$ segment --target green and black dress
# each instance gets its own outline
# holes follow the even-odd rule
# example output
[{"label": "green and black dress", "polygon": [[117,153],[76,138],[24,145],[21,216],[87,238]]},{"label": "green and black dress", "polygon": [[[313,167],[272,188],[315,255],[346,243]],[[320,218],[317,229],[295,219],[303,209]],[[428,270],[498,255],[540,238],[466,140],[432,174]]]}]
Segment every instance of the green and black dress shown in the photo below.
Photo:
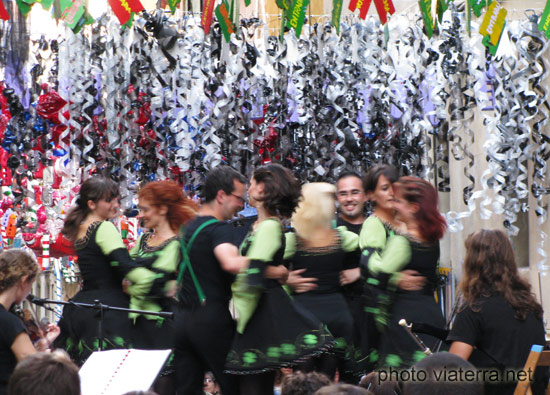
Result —
[{"label": "green and black dress", "polygon": [[[71,300],[72,302],[94,304],[96,300],[102,304],[115,307],[129,308],[129,297],[122,291],[122,281],[129,271],[137,266],[130,258],[129,254],[116,227],[109,221],[96,221],[90,225],[85,236],[74,243],[78,258],[78,263],[82,279],[82,288]],[[94,351],[130,347],[131,331],[131,322],[128,317],[127,313],[110,310],[103,311],[102,327],[101,336],[104,344],[100,347],[98,326],[99,322],[99,315],[97,310],[70,305],[65,305],[61,319],[58,324],[61,330],[60,336],[55,340],[55,346],[66,350],[74,361],[78,364],[82,364]]]},{"label": "green and black dress", "polygon": [[361,275],[365,282],[363,290],[365,310],[367,314],[364,326],[361,348],[362,352],[368,354],[368,370],[374,368],[379,362],[380,334],[387,329],[391,305],[396,288],[395,284],[392,280],[392,275],[401,269],[408,261],[410,256],[410,247],[406,238],[400,235],[388,224],[372,214],[363,224],[359,238],[359,246],[362,252],[360,261]]},{"label": "green and black dress", "polygon": [[263,270],[268,265],[278,266],[282,264],[285,242],[282,224],[274,219],[266,219],[260,223],[256,230],[251,230],[241,247],[241,253],[250,258],[250,266],[246,273],[239,274],[233,288],[234,303],[238,314],[237,332],[227,359],[226,371],[233,374],[255,374],[279,369],[280,367],[293,366],[315,355],[319,355],[332,347],[334,339],[322,323],[314,315],[298,304],[294,303],[278,281],[262,277]]},{"label": "green and black dress", "polygon": [[[153,233],[148,232],[141,235],[137,242],[130,252],[130,258],[148,260],[148,264],[139,267],[130,271],[126,277],[132,283],[128,288],[131,309],[142,310],[157,312],[163,311],[174,312],[176,304],[175,298],[166,297],[166,288],[172,285],[171,281],[175,281],[177,277],[177,270],[181,261],[181,251],[178,236],[168,239],[158,246],[150,246],[148,242]],[[130,313],[129,317],[134,323],[134,347],[142,349],[174,349],[174,325],[173,320],[157,316]]]},{"label": "green and black dress", "polygon": [[[333,350],[340,360],[347,362],[342,367],[351,373],[355,371],[354,319],[344,295],[344,290],[340,283],[340,271],[355,268],[359,265],[358,235],[341,226],[337,230],[337,237],[333,245],[324,247],[308,247],[301,238],[294,233],[286,233],[285,260],[291,260],[293,270],[306,269],[302,276],[317,278],[317,287],[311,291],[293,294],[294,301],[313,313],[321,322],[325,324],[336,340],[336,344]],[[325,372],[330,375],[335,372]]]}]

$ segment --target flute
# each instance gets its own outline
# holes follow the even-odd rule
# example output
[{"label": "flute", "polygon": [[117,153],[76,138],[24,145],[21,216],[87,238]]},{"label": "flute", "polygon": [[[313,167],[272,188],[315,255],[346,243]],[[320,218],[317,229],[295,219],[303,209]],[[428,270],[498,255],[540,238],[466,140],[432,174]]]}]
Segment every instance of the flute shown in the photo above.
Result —
[{"label": "flute", "polygon": [[412,331],[412,322],[411,324],[407,324],[406,318],[405,320],[404,318],[399,321],[399,325],[405,328],[410,335],[413,339],[420,347],[423,351],[424,354],[428,356],[433,354],[432,353],[429,347],[428,348],[416,333]]}]

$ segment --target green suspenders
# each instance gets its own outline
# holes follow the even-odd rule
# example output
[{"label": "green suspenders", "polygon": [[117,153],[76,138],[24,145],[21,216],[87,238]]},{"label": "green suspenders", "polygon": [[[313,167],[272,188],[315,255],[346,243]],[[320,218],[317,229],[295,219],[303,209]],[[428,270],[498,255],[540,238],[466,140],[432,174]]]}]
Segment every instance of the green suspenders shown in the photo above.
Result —
[{"label": "green suspenders", "polygon": [[187,245],[185,245],[184,236],[183,234],[180,240],[180,245],[183,259],[179,271],[177,280],[177,284],[180,285],[184,274],[186,269],[188,268],[191,277],[194,285],[195,286],[200,303],[204,305],[206,301],[205,295],[197,279],[191,264],[188,253],[191,249],[193,243],[196,237],[205,227],[219,221],[216,219],[210,219],[199,226],[192,235]]}]

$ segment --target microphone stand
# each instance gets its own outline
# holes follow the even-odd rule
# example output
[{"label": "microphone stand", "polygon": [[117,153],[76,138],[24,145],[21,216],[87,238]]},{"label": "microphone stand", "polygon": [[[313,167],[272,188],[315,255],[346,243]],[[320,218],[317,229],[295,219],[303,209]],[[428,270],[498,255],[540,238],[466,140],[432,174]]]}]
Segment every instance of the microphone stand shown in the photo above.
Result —
[{"label": "microphone stand", "polygon": [[28,300],[34,304],[46,308],[45,304],[69,305],[81,308],[93,309],[97,311],[98,315],[98,329],[99,351],[103,351],[103,326],[104,312],[109,311],[115,311],[127,313],[135,313],[139,314],[169,318],[173,318],[174,314],[173,312],[156,312],[111,306],[103,304],[98,300],[94,300],[94,304],[69,301],[63,301],[47,299],[33,298]]}]

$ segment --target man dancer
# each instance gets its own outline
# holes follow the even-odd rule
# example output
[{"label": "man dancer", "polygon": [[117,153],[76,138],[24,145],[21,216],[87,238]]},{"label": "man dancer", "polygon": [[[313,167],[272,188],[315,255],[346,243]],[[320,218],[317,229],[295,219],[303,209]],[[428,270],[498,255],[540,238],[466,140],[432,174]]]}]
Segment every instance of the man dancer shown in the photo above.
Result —
[{"label": "man dancer", "polygon": [[247,258],[239,256],[238,248],[234,244],[233,227],[225,222],[230,219],[243,208],[245,200],[245,180],[243,176],[228,166],[219,166],[208,172],[202,191],[203,203],[196,218],[186,226],[184,238],[190,265],[184,269],[179,296],[180,311],[176,318],[176,336],[175,359],[177,394],[184,395],[202,395],[204,375],[206,371],[212,371],[224,395],[238,394],[238,390],[235,379],[231,376],[223,373],[224,367],[234,334],[234,323],[229,310],[229,301],[231,297],[231,284],[236,274],[247,265]]}]

